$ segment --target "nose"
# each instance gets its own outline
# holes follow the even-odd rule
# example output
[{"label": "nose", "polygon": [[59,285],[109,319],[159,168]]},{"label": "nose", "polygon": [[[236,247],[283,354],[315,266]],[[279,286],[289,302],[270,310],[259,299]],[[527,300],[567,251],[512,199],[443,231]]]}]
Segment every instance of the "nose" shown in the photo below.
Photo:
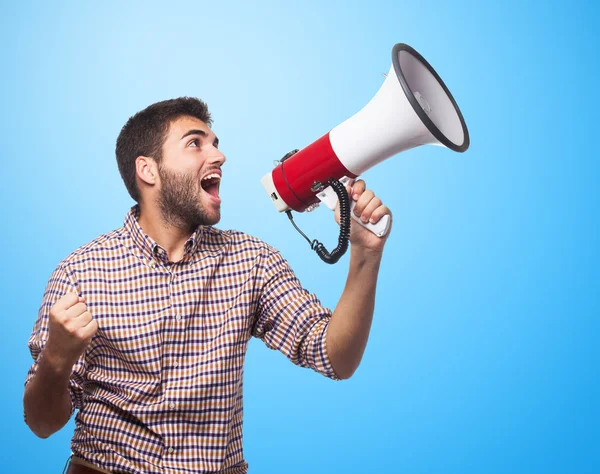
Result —
[{"label": "nose", "polygon": [[210,163],[214,164],[218,164],[220,166],[226,161],[226,157],[225,156],[218,148],[214,147],[213,153],[211,153]]}]

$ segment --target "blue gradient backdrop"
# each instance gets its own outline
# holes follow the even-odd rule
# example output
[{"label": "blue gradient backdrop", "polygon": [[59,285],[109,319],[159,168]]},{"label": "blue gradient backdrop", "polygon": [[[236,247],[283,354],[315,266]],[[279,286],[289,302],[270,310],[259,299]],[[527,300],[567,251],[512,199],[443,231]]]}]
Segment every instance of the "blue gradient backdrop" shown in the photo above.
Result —
[{"label": "blue gradient backdrop", "polygon": [[[132,203],[121,181],[114,156],[115,137],[128,117],[153,102],[182,95],[196,95],[208,101],[227,161],[224,170],[222,228],[236,228],[262,238],[282,251],[306,287],[332,308],[343,290],[349,257],[334,267],[322,264],[265,195],[258,179],[289,149],[304,146],[359,110],[377,91],[390,65],[392,46],[399,41],[412,45],[438,70],[458,102],[471,132],[472,147],[463,155],[438,147],[423,147],[405,152],[368,171],[364,177],[394,212],[395,226],[387,245],[379,281],[373,330],[363,362],[353,379],[337,384],[296,366],[255,340],[250,345],[245,375],[245,452],[253,473],[600,473],[599,304],[599,168],[597,150],[599,11],[595,3],[538,1],[292,2],[1,2],[0,17],[3,184],[2,189],[2,323],[1,340],[3,384],[2,472],[59,473],[68,454],[73,422],[47,440],[37,439],[22,422],[22,384],[31,360],[26,345],[49,274],[63,257],[100,234],[119,227]],[[297,219],[310,236],[334,244],[337,234],[331,212],[321,209]]]}]

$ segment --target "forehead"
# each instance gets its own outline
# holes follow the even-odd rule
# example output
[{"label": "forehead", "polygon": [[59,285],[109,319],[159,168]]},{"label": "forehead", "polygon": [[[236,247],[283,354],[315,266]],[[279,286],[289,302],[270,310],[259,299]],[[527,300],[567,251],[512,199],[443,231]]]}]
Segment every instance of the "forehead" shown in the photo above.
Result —
[{"label": "forehead", "polygon": [[214,137],[214,134],[207,124],[198,118],[187,116],[183,116],[171,122],[167,134],[167,142],[180,141],[182,136],[191,130],[202,130],[210,137]]}]

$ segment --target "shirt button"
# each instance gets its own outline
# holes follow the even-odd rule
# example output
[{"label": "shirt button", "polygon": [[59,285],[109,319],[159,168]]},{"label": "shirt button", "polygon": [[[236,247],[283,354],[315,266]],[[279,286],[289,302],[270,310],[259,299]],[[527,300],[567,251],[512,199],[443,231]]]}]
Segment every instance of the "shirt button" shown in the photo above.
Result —
[{"label": "shirt button", "polygon": [[170,455],[171,454],[174,452],[174,448],[173,447],[169,447],[167,451]]},{"label": "shirt button", "polygon": [[150,261],[149,266],[153,268],[155,267],[155,263],[154,261]]},{"label": "shirt button", "polygon": [[179,314],[176,315],[176,320],[179,321],[181,320],[181,315]]},{"label": "shirt button", "polygon": [[177,368],[179,367],[179,364],[176,360],[174,363],[174,367]]},{"label": "shirt button", "polygon": [[176,405],[174,402],[172,402],[169,404],[169,408],[174,409]]}]

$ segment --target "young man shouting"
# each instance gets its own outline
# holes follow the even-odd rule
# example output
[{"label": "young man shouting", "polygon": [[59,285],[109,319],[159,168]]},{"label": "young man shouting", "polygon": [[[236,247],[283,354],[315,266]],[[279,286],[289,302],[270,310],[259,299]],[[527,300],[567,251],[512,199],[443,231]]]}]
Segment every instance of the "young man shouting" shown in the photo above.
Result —
[{"label": "young man shouting", "polygon": [[[45,438],[62,428],[78,408],[71,448],[73,454],[69,474],[106,472],[123,473],[246,473],[248,468],[242,453],[242,379],[244,359],[250,336],[259,337],[269,348],[278,349],[298,366],[307,367],[335,380],[349,378],[360,364],[371,326],[377,276],[386,238],[379,238],[361,226],[351,226],[351,258],[346,287],[333,313],[303,288],[279,252],[264,242],[239,231],[223,231],[213,227],[220,219],[219,187],[226,158],[219,149],[207,106],[196,98],[182,98],[155,103],[130,118],[117,138],[116,153],[119,171],[135,204],[127,214],[123,226],[77,249],[59,264],[50,277],[29,343],[34,362],[25,381],[24,406],[26,423],[36,435]],[[356,212],[364,222],[377,221],[390,210],[359,179],[350,190]]]}]

